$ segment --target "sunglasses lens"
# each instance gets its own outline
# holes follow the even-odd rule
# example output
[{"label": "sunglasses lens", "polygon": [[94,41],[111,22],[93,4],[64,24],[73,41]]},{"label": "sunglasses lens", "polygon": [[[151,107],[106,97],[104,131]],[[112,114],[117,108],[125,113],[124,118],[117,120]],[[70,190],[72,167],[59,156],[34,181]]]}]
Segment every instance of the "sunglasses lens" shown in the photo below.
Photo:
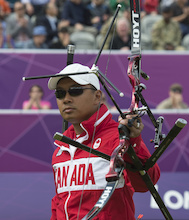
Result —
[{"label": "sunglasses lens", "polygon": [[83,92],[83,88],[78,88],[80,87],[76,88],[70,88],[69,91],[68,91],[71,96],[78,96],[82,94]]},{"label": "sunglasses lens", "polygon": [[65,97],[66,93],[66,91],[64,90],[57,90],[55,93],[56,98],[61,99],[63,99]]},{"label": "sunglasses lens", "polygon": [[[74,96],[78,96],[82,94],[83,92],[83,88],[77,87],[75,88],[70,88],[68,91],[69,95]],[[56,98],[61,99],[65,98],[66,94],[66,91],[64,90],[56,90],[55,93]]]}]

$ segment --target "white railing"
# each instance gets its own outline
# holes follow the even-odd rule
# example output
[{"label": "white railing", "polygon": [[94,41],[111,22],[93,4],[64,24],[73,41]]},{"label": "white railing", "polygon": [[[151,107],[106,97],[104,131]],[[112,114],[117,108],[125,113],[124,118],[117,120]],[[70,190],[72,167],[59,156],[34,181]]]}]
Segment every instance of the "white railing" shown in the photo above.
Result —
[{"label": "white railing", "polygon": [[[0,113],[1,115],[6,114],[51,114],[53,115],[60,114],[59,110],[58,109],[42,110],[31,110],[13,109],[0,109]],[[189,114],[189,109],[161,109],[163,110],[155,109],[151,109],[152,113],[155,114],[185,114]],[[114,114],[118,114],[120,113],[116,110],[110,110],[110,111],[114,116]],[[122,109],[121,108],[122,112],[127,112],[127,109]]]}]

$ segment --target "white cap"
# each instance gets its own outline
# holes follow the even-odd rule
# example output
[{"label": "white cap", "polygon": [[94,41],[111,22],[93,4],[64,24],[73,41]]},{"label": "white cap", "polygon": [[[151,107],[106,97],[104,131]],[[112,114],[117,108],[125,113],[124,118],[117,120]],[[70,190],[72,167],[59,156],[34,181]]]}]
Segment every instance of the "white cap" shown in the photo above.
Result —
[{"label": "white cap", "polygon": [[[68,77],[75,81],[77,83],[81,85],[86,85],[90,84],[94,86],[97,90],[100,90],[100,85],[98,77],[93,73],[88,73],[90,74],[81,74],[65,76],[66,77]],[[63,70],[62,70],[58,73],[55,75],[63,74],[76,73],[85,72],[89,72],[91,71],[89,67],[76,63],[66,66]],[[64,78],[64,76],[59,76],[61,77],[51,77],[48,82],[48,88],[51,90],[55,90],[58,82],[61,78]]]}]

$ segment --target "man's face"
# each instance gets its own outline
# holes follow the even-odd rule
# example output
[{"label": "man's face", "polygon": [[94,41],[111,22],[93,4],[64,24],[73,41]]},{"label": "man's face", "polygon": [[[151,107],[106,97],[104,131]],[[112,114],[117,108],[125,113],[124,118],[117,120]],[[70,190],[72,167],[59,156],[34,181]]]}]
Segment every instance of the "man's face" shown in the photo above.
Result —
[{"label": "man's face", "polygon": [[58,9],[54,3],[49,3],[47,9],[47,14],[51,16],[57,16],[58,12]]},{"label": "man's face", "polygon": [[117,26],[117,34],[121,37],[127,36],[129,31],[129,27],[127,26],[126,22],[122,21],[118,23],[120,24]]},{"label": "man's face", "polygon": [[58,32],[58,35],[61,41],[62,40],[63,41],[65,39],[69,39],[69,33],[67,32],[60,32],[62,31]]},{"label": "man's face", "polygon": [[169,90],[169,95],[173,102],[174,101],[181,102],[183,100],[182,93],[178,90],[173,91],[175,90],[171,90],[170,92]]},{"label": "man's face", "polygon": [[172,16],[172,12],[170,11],[171,12],[162,13],[163,19],[164,17],[165,22],[169,22],[170,21]]},{"label": "man's face", "polygon": [[17,17],[22,17],[25,13],[25,9],[23,4],[19,2],[16,2],[14,6],[14,9],[15,13],[19,16]]},{"label": "man's face", "polygon": [[[66,95],[63,99],[57,99],[57,103],[61,116],[66,120],[70,122],[74,125],[74,124],[78,124],[85,120],[89,119],[97,110],[100,102],[101,96],[101,91],[97,90],[97,91],[90,89],[84,89],[82,94],[78,96],[71,96],[67,91]],[[71,79],[69,78],[63,78],[58,82],[56,90],[64,90],[68,91],[70,87],[72,87],[94,88],[90,85],[85,85],[83,86],[78,84]]]},{"label": "man's face", "polygon": [[46,38],[46,36],[42,35],[37,35],[33,37],[34,43],[39,46],[43,44],[45,42]]},{"label": "man's face", "polygon": [[96,4],[98,6],[104,3],[104,0],[93,0],[94,4]]}]

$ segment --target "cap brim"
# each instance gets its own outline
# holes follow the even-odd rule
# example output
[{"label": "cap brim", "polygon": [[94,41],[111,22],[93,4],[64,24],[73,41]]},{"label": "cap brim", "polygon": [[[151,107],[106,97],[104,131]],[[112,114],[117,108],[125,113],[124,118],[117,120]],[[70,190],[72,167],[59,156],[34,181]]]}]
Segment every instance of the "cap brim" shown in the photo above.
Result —
[{"label": "cap brim", "polygon": [[63,79],[63,76],[58,77],[57,75],[57,77],[53,77],[49,79],[48,84],[48,88],[51,90],[55,90],[56,88],[56,86],[58,82],[62,77]]}]

